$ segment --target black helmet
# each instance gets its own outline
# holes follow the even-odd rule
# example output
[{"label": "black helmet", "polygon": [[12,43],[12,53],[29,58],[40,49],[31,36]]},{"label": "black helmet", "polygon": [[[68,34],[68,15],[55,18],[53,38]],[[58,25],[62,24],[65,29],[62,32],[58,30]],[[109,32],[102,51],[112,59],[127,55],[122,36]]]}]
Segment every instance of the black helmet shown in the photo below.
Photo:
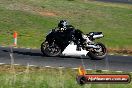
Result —
[{"label": "black helmet", "polygon": [[68,24],[69,23],[65,20],[60,20],[59,24],[58,22],[58,27],[61,28],[66,28],[66,27]]}]

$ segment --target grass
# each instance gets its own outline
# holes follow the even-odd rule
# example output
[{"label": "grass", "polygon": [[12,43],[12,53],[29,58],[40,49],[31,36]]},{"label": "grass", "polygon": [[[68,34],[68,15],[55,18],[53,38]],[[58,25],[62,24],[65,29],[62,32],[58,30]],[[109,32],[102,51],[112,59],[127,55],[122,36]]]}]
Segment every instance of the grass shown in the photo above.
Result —
[{"label": "grass", "polygon": [[14,31],[18,31],[19,35],[18,36],[18,46],[23,47],[35,47],[39,48],[41,43],[42,43],[47,32],[51,29],[55,27],[56,27],[57,23],[60,19],[66,19],[73,25],[77,28],[81,30],[85,33],[87,33],[91,31],[101,31],[104,33],[105,37],[99,41],[103,42],[109,48],[123,49],[127,49],[131,50],[132,48],[132,38],[131,33],[132,29],[132,5],[130,4],[114,3],[108,3],[93,1],[89,1],[89,0],[85,2],[82,0],[57,0],[59,1],[51,0],[21,0],[11,0],[13,1],[5,0],[1,0],[0,3],[0,45],[11,45],[13,42],[12,35]]},{"label": "grass", "polygon": [[[11,70],[10,65],[0,65],[0,88],[101,88],[99,87],[108,88],[131,88],[132,86],[132,82],[128,84],[88,84],[81,86],[76,82],[76,77],[78,73],[78,71],[77,70],[73,70],[68,68],[67,69],[57,68],[50,68],[38,67],[14,66],[15,70],[15,73],[12,73],[12,68]],[[110,73],[123,74],[127,72],[120,73],[112,72],[103,72],[92,70],[91,71],[87,71],[87,73],[92,74],[106,74]]]}]

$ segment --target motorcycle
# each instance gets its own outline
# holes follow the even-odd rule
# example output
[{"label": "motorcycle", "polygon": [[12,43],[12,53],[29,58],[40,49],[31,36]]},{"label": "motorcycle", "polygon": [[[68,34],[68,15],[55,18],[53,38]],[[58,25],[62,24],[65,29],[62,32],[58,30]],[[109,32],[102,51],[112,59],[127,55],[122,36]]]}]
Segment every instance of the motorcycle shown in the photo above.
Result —
[{"label": "motorcycle", "polygon": [[[81,33],[83,38],[86,40],[87,46],[82,46],[81,44],[81,49],[79,50],[77,50],[77,43],[74,41],[79,40],[82,38],[79,39],[79,36],[78,39],[74,37],[79,35],[75,34],[71,34],[71,31],[68,31],[64,29],[59,30],[53,29],[47,34],[45,41],[41,44],[41,51],[44,55],[49,56],[57,56],[61,55],[68,56],[88,56],[92,59],[97,59],[95,60],[103,59],[105,58],[107,54],[107,50],[104,44],[103,44],[99,42],[94,42],[94,40],[100,38],[104,37],[102,33],[103,32],[90,32],[89,34],[85,34]],[[77,30],[76,30],[75,31],[79,33],[81,32]]]}]

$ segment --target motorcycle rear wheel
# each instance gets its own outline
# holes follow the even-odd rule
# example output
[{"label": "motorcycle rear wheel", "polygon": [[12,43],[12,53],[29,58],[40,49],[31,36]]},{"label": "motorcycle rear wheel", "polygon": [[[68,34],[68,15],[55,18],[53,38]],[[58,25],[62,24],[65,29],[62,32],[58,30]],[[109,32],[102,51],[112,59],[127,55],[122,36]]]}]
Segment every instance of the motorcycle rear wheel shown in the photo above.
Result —
[{"label": "motorcycle rear wheel", "polygon": [[53,42],[54,43],[50,44],[46,41],[42,43],[41,46],[41,53],[42,51],[43,55],[50,56],[59,56],[61,53],[61,49],[58,45]]}]

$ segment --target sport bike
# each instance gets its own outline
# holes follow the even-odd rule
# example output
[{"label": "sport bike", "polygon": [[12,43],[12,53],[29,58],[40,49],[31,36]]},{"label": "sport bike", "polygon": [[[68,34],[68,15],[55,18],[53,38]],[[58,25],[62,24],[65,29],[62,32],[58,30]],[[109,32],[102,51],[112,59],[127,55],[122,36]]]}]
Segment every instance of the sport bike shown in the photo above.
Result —
[{"label": "sport bike", "polygon": [[[84,34],[82,33],[78,30],[74,30],[74,33],[72,33],[72,31],[67,30],[63,29],[59,30],[53,29],[46,35],[46,38],[42,44],[41,45],[41,51],[44,55],[49,56],[58,56],[62,55],[67,56],[87,56],[85,57],[89,56],[92,59],[103,59],[105,58],[107,54],[107,50],[104,44],[103,44],[99,42],[95,42],[95,39],[98,39],[104,37],[102,33],[103,32],[91,32],[87,34]],[[84,46],[82,43],[77,43],[80,42],[81,42],[81,38],[82,36],[85,41],[85,42]],[[78,44],[80,44],[79,47],[80,45],[80,50],[77,50]],[[81,34],[81,36],[77,35],[80,34]]]}]

